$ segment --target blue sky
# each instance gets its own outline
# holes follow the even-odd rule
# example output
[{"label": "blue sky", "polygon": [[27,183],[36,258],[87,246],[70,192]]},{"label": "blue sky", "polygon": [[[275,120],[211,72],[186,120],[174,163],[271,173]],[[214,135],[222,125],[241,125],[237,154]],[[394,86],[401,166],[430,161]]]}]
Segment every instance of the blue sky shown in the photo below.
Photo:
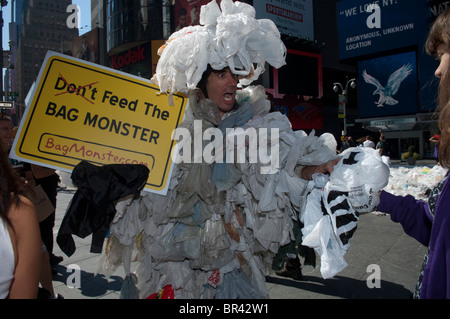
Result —
[{"label": "blue sky", "polygon": [[[80,9],[80,16],[81,20],[80,27],[81,27],[80,31],[80,35],[86,32],[90,31],[91,27],[90,0],[72,0],[72,3],[79,5]],[[2,32],[3,38],[3,50],[9,50],[9,24],[11,21],[11,5],[12,1],[8,0],[8,5],[2,8],[3,13],[3,17],[4,23]],[[67,13],[68,17],[70,13]]]}]

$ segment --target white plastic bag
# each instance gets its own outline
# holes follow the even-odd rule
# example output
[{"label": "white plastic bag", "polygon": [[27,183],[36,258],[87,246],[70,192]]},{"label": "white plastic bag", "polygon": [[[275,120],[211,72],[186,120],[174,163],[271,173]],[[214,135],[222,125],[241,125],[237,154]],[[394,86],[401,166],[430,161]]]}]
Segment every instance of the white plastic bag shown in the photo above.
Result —
[{"label": "white plastic bag", "polygon": [[261,297],[251,283],[249,279],[244,272],[243,273],[240,269],[236,269],[232,271],[225,274],[223,279],[223,283],[218,287],[216,295],[216,299],[261,299]]},{"label": "white plastic bag", "polygon": [[[356,228],[357,220],[353,210],[347,210],[346,197],[339,193],[330,197],[330,192],[334,192],[328,183],[326,189],[315,189],[308,195],[308,199],[303,217],[304,228],[302,230],[303,237],[302,245],[310,247],[314,249],[320,257],[321,263],[320,273],[324,279],[332,278],[347,266],[344,257],[349,247],[347,231],[351,236]],[[340,225],[337,220],[343,218],[346,220],[345,225]]]},{"label": "white plastic bag", "polygon": [[388,184],[389,176],[389,167],[384,163],[376,150],[362,147],[348,149],[341,154],[342,158],[330,175],[329,182],[315,174],[314,182],[319,183],[308,196],[305,210],[300,217],[305,226],[302,230],[303,236],[303,245],[314,248],[321,258],[321,273],[324,279],[333,277],[347,266],[344,257],[350,246],[350,239],[356,230],[358,221],[358,213],[373,211],[379,202],[378,192]]},{"label": "white plastic bag", "polygon": [[347,149],[341,154],[342,160],[335,166],[333,171],[330,175],[330,182],[336,189],[349,192],[349,199],[354,209],[360,213],[372,212],[379,202],[378,192],[388,185],[390,172],[389,168],[383,161],[379,155],[378,151],[371,148],[356,147]]},{"label": "white plastic bag", "polygon": [[345,252],[334,235],[333,226],[332,228],[330,216],[326,215],[321,217],[321,218],[314,228],[303,240],[302,245],[314,248],[320,257],[321,263],[321,267],[320,269],[322,277],[325,279],[331,278],[341,271],[346,268],[347,264],[344,259]]},{"label": "white plastic bag", "polygon": [[160,87],[160,92],[185,92],[194,89],[201,79],[203,73],[209,64],[216,70],[220,70],[226,67],[230,68],[234,74],[246,76],[244,85],[248,85],[259,77],[264,71],[265,61],[278,69],[285,64],[286,48],[281,40],[279,31],[274,23],[267,19],[255,19],[255,9],[247,4],[230,0],[221,0],[222,12],[214,0],[207,5],[202,7],[200,15],[201,26],[192,26],[186,27],[171,35],[164,47],[157,52],[161,55],[153,81]]}]

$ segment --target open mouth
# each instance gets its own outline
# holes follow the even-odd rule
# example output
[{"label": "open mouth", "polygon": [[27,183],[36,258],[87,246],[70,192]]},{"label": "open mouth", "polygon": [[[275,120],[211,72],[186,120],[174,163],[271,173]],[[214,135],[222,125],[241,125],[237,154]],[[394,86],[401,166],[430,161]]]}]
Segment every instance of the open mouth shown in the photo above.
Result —
[{"label": "open mouth", "polygon": [[228,93],[224,94],[224,100],[227,102],[234,102],[234,93]]}]

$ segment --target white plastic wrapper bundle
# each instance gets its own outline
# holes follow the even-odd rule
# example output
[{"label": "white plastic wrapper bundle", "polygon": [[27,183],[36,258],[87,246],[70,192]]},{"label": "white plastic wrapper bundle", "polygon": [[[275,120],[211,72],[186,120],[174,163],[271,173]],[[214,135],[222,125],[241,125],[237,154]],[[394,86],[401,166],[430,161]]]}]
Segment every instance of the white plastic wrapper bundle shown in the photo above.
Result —
[{"label": "white plastic wrapper bundle", "polygon": [[208,29],[198,26],[187,27],[171,35],[163,52],[158,63],[155,76],[161,92],[178,92],[178,91],[186,93],[190,89],[194,89],[201,78],[203,73],[207,67],[208,55],[204,48],[209,46],[212,40],[212,36]]},{"label": "white plastic wrapper bundle", "polygon": [[336,219],[329,215],[323,213],[322,207],[324,191],[320,189],[314,189],[308,197],[306,208],[307,212],[304,217],[303,239],[302,245],[313,248],[320,257],[321,263],[320,273],[324,279],[332,278],[338,273],[347,267],[344,256],[348,248],[343,245],[337,234],[337,229],[332,227]]},{"label": "white plastic wrapper bundle", "polygon": [[335,167],[330,176],[330,181],[337,190],[349,192],[349,199],[354,209],[360,213],[365,213],[373,211],[375,207],[379,204],[379,199],[378,192],[388,185],[390,170],[379,155],[378,151],[371,148],[358,147],[346,149],[341,155],[342,159]]},{"label": "white plastic wrapper bundle", "polygon": [[153,81],[160,87],[160,92],[181,92],[186,93],[197,86],[209,63],[214,70],[220,70],[226,67],[230,68],[234,74],[249,77],[241,80],[242,84],[248,85],[259,77],[264,70],[265,61],[278,69],[285,64],[286,48],[280,38],[280,34],[275,24],[270,20],[263,19],[259,20],[255,19],[255,9],[248,4],[226,0],[221,1],[222,12],[215,0],[214,0],[201,8],[200,26],[186,27],[175,33],[168,39],[167,44],[158,52],[161,56]]},{"label": "white plastic wrapper bundle", "polygon": [[302,230],[303,238],[302,244],[315,249],[321,260],[321,276],[326,279],[333,277],[347,266],[344,257],[350,246],[350,239],[356,230],[359,218],[357,213],[364,213],[373,211],[379,202],[378,192],[388,184],[389,178],[389,168],[383,161],[375,149],[358,147],[348,149],[341,154],[342,158],[335,167],[328,180],[319,174],[312,177],[315,187],[308,196],[306,207],[300,217],[304,225]]}]

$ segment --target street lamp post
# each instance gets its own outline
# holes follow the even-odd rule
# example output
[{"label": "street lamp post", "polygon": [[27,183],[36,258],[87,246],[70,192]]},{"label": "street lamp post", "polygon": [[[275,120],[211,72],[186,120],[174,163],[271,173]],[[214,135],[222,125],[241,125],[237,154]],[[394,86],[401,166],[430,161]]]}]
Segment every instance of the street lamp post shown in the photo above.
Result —
[{"label": "street lamp post", "polygon": [[333,84],[333,91],[337,93],[339,92],[339,88],[341,90],[343,95],[344,95],[344,134],[342,135],[347,135],[347,125],[346,112],[346,108],[348,100],[347,95],[349,86],[353,89],[357,88],[356,87],[356,82],[355,78],[348,80],[345,86],[345,90],[344,87],[338,82],[337,82]]}]

